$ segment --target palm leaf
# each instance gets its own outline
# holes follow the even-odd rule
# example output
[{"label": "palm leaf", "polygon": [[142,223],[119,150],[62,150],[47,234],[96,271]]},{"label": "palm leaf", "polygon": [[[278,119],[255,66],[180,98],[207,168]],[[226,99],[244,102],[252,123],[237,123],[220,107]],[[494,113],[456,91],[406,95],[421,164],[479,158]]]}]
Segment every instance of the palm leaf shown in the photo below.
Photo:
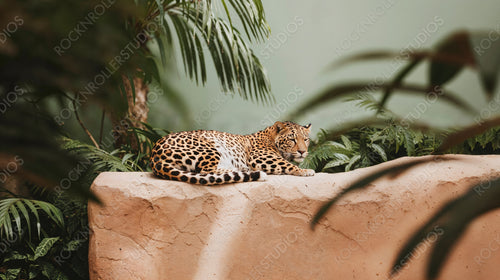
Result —
[{"label": "palm leaf", "polygon": [[339,98],[348,94],[363,92],[372,92],[389,88],[392,90],[399,90],[403,92],[407,92],[427,96],[431,94],[439,94],[439,97],[446,101],[471,114],[477,111],[467,103],[463,101],[454,94],[443,89],[440,93],[434,93],[428,88],[416,85],[400,85],[396,86],[388,83],[380,84],[365,82],[363,83],[358,83],[341,85],[328,89],[309,101],[304,103],[293,111],[289,116],[299,116],[324,104]]},{"label": "palm leaf", "polygon": [[250,41],[254,38],[260,41],[268,37],[270,33],[270,28],[265,19],[265,15],[263,5],[260,0],[229,0],[229,2],[236,13],[238,15],[247,36]]},{"label": "palm leaf", "polygon": [[461,31],[452,34],[441,42],[439,44],[436,48],[436,53],[439,55],[444,55],[461,57],[465,63],[463,64],[453,64],[448,62],[444,62],[431,58],[431,62],[429,66],[429,84],[432,86],[441,86],[448,82],[458,74],[464,67],[464,65],[476,65],[476,63],[470,42],[469,33],[465,31]]},{"label": "palm leaf", "polygon": [[[333,63],[326,68],[329,70],[334,70],[338,68],[355,62],[386,59],[403,60],[408,59],[412,61],[403,69],[398,74],[393,81],[394,86],[398,85],[409,72],[424,59],[429,59],[431,63],[429,67],[429,87],[437,86],[441,86],[448,82],[452,79],[466,66],[477,69],[480,77],[481,83],[488,98],[491,99],[497,86],[498,76],[500,69],[500,41],[491,39],[493,32],[480,32],[458,31],[453,33],[440,42],[433,51],[398,52],[388,51],[375,51],[362,53],[344,58]],[[384,106],[392,90],[389,86],[387,89],[381,102],[381,106]],[[482,43],[486,41],[489,42],[486,49]]]},{"label": "palm leaf", "polygon": [[[500,71],[500,40],[491,40],[492,36],[499,38],[498,28],[496,31],[484,32],[475,32],[470,34],[470,42],[477,65],[478,70],[480,77],[481,84],[489,100],[491,100],[497,87],[498,81],[498,75]],[[485,47],[484,42],[488,42]]]},{"label": "palm leaf", "polygon": [[[270,91],[270,84],[264,69],[253,52],[243,40],[238,30],[233,26],[229,6],[233,7],[240,19],[246,31],[249,38],[261,39],[269,35],[269,29],[265,20],[261,1],[239,0],[237,1],[228,1],[231,5],[227,5],[226,1],[222,1],[225,16],[229,18],[229,24],[215,14],[211,8],[211,2],[201,5],[184,4],[179,6],[172,6],[166,11],[165,30],[170,30],[169,25],[173,26],[178,39],[179,48],[184,68],[188,77],[204,84],[206,80],[206,68],[204,50],[202,43],[206,46],[211,57],[223,91],[228,92],[237,92],[245,99],[253,99],[265,103],[269,103],[273,101]],[[167,43],[173,42],[167,39]],[[171,46],[162,46],[167,48]]]},{"label": "palm leaf", "polygon": [[[63,216],[60,210],[52,204],[44,201],[26,199],[22,198],[6,198],[1,200],[0,201],[0,235],[6,235],[10,238],[14,238],[14,230],[11,220],[15,221],[18,234],[21,235],[23,231],[24,233],[22,220],[24,220],[28,227],[28,233],[31,237],[30,214],[35,216],[38,230],[38,235],[40,235],[40,217],[38,212],[40,211],[44,213],[56,224],[62,227],[64,223]],[[30,209],[31,213],[28,213],[27,209]]]}]

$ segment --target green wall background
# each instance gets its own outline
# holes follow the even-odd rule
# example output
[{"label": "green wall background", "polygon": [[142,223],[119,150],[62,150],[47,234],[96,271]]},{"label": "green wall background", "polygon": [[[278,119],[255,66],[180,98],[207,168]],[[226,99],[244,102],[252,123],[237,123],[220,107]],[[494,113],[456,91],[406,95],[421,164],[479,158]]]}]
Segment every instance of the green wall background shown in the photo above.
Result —
[{"label": "green wall background", "polygon": [[[371,0],[353,1],[304,1],[266,0],[264,5],[272,33],[268,41],[253,45],[255,52],[267,70],[276,102],[273,106],[267,106],[222,93],[215,75],[212,70],[206,87],[198,86],[186,78],[180,63],[176,75],[172,70],[166,80],[181,93],[189,106],[189,111],[194,122],[187,124],[180,119],[179,115],[164,97],[151,104],[150,121],[154,126],[175,130],[192,129],[212,129],[236,133],[251,133],[261,129],[277,120],[283,120],[288,110],[318,93],[327,86],[351,81],[389,77],[397,70],[390,61],[353,64],[335,71],[328,71],[327,66],[340,58],[363,51],[389,49],[396,51],[405,48],[429,48],[454,31],[463,29],[472,30],[500,30],[500,2],[494,0],[470,1],[456,0],[434,1]],[[321,128],[331,128],[368,114],[351,103],[338,102],[333,104],[326,104],[314,112],[299,118],[302,123],[313,123],[314,133]],[[441,102],[426,105],[421,120],[444,126],[470,124],[473,118]],[[446,87],[472,103],[479,109],[488,103],[484,98],[476,98],[481,91],[476,73],[467,68]],[[425,99],[406,95],[389,100],[389,109],[403,116],[418,111],[417,105]],[[427,82],[426,69],[429,65],[423,64],[407,80],[419,83]]]}]

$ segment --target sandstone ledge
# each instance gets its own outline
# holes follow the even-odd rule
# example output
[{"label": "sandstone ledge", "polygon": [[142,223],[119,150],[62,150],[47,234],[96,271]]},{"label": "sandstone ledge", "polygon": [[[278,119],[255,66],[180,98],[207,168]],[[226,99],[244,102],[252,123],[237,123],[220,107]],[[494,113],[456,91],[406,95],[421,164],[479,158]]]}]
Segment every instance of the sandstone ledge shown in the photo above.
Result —
[{"label": "sandstone ledge", "polygon": [[[387,279],[387,273],[399,249],[413,231],[417,228],[445,202],[465,192],[472,184],[495,175],[500,177],[500,156],[477,156],[447,155],[434,162],[419,166],[393,179],[384,178],[375,182],[368,190],[349,195],[333,208],[313,233],[309,228],[309,221],[320,205],[354,180],[380,167],[408,161],[403,158],[377,166],[336,174],[319,173],[313,177],[269,176],[267,181],[206,187],[158,179],[147,173],[103,173],[93,182],[92,190],[104,201],[104,207],[89,203],[90,242],[89,259],[91,279],[145,279],[376,279]],[[496,279],[500,257],[500,211],[494,211],[475,221],[454,250],[441,276],[442,279]],[[418,250],[413,261],[394,279],[423,279],[425,262],[430,244],[426,244]]]}]

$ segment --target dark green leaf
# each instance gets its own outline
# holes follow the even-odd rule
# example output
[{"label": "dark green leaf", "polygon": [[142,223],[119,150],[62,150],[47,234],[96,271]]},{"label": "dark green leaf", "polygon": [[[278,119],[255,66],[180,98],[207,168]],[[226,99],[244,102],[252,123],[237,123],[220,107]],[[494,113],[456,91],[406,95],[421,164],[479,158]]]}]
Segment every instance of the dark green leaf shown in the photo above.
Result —
[{"label": "dark green leaf", "polygon": [[8,280],[14,280],[18,279],[18,276],[21,270],[20,268],[10,268],[12,269],[7,269],[5,276],[5,279]]},{"label": "dark green leaf", "polygon": [[61,271],[55,267],[51,264],[47,262],[43,262],[42,265],[42,274],[49,279],[54,280],[69,280],[67,276]]},{"label": "dark green leaf", "polygon": [[437,46],[436,50],[437,56],[450,57],[450,61],[457,57],[457,61],[462,60],[466,63],[453,63],[445,62],[435,59],[431,59],[429,74],[430,87],[440,86],[440,87],[449,81],[459,73],[463,69],[464,65],[469,65],[473,66],[476,65],[473,52],[470,44],[469,33],[465,31],[461,31],[451,35],[445,39]]},{"label": "dark green leaf", "polygon": [[40,243],[35,250],[34,260],[35,260],[41,257],[45,256],[52,247],[59,239],[59,237],[54,237],[52,238],[44,238]]},{"label": "dark green leaf", "polygon": [[164,44],[163,43],[163,38],[160,36],[156,38],[156,42],[157,42],[160,54],[161,60],[161,62],[164,69],[167,65],[167,62],[165,50],[166,49]]},{"label": "dark green leaf", "polygon": [[500,40],[498,40],[500,34],[494,31],[491,31],[487,33],[472,33],[470,36],[470,42],[478,69],[480,75],[481,83],[489,99],[492,98],[497,86],[499,71],[500,73]]}]

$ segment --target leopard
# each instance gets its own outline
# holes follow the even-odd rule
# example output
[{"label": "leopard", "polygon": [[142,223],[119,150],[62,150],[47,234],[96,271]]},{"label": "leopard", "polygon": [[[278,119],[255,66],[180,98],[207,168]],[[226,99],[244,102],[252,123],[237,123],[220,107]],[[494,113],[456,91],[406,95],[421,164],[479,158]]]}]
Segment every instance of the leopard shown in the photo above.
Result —
[{"label": "leopard", "polygon": [[291,162],[301,163],[307,156],[310,141],[309,136],[311,124],[301,125],[288,121],[277,121],[272,125],[256,133],[245,135],[241,135],[209,130],[186,131],[168,134],[157,141],[152,149],[150,159],[153,174],[159,178],[207,186],[234,183],[256,181],[265,181],[268,175],[280,175],[313,176],[316,172],[311,169],[302,169]]}]

